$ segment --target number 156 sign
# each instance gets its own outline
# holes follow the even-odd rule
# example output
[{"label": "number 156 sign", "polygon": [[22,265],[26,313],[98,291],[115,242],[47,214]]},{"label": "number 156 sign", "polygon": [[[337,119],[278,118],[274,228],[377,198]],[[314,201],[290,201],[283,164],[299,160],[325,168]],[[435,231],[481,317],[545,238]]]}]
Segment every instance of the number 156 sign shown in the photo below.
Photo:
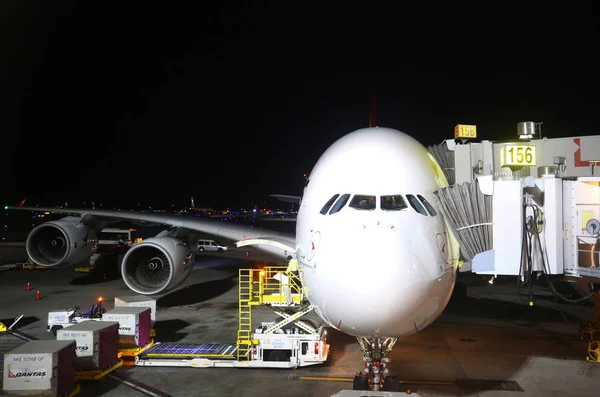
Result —
[{"label": "number 156 sign", "polygon": [[454,135],[455,139],[458,138],[476,138],[477,136],[476,126],[474,125],[462,125],[458,124],[460,125],[456,125],[454,131]]},{"label": "number 156 sign", "polygon": [[509,166],[532,166],[536,165],[536,157],[535,146],[517,145],[506,145],[501,148],[501,167]]}]

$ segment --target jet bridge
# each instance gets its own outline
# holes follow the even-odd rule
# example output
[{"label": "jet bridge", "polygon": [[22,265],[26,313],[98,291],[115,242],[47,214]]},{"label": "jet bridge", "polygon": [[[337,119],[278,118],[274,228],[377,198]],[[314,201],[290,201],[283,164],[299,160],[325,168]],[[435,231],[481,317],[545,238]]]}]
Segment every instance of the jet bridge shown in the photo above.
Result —
[{"label": "jet bridge", "polygon": [[[600,229],[600,171],[596,170],[596,162],[600,163],[600,136],[583,136],[568,138],[518,139],[511,142],[474,142],[447,140],[429,149],[442,168],[448,181],[455,181],[448,187],[436,192],[441,210],[453,230],[460,245],[465,262],[460,270],[492,275],[522,275],[525,270],[588,280],[595,283],[600,283],[600,245],[598,241]],[[534,130],[531,122],[519,123],[519,130]],[[528,256],[529,264],[521,259]]]},{"label": "jet bridge", "polygon": [[[543,276],[550,291],[564,301],[575,303],[586,301],[594,295],[594,316],[581,325],[582,338],[589,340],[587,361],[600,362],[600,174],[596,167],[600,160],[600,136],[588,136],[548,139],[532,139],[535,135],[534,122],[518,123],[519,139],[511,142],[468,142],[468,138],[475,138],[476,126],[463,126],[463,130],[473,132],[470,136],[460,134],[460,124],[455,130],[455,140],[447,140],[428,149],[442,169],[450,186],[437,190],[438,205],[459,243],[464,262],[459,270],[492,276],[490,283],[498,275],[517,276],[521,286],[532,286],[535,279]],[[567,279],[581,297],[575,298],[560,293],[553,284],[555,278]]]}]

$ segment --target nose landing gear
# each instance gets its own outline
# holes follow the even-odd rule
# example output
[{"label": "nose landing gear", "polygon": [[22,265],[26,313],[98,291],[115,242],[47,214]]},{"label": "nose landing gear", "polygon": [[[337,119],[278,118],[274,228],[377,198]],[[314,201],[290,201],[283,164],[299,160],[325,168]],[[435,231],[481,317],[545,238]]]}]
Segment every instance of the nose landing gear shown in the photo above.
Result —
[{"label": "nose landing gear", "polygon": [[397,338],[383,338],[378,336],[369,338],[363,337],[356,337],[363,353],[363,361],[365,361],[365,369],[355,375],[353,383],[353,390],[372,390],[377,391],[381,390],[393,392],[399,390],[399,384],[398,379],[394,376],[387,376],[389,371],[387,367],[390,361],[387,355],[391,352],[397,341]]}]

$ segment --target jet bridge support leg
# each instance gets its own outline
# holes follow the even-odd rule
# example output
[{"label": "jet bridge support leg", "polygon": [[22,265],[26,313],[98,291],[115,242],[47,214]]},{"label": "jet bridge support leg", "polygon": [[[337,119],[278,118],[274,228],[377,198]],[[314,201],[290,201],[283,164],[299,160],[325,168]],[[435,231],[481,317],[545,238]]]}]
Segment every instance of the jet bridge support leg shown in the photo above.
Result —
[{"label": "jet bridge support leg", "polygon": [[363,353],[363,359],[365,362],[365,367],[363,371],[356,374],[354,378],[353,390],[372,390],[377,391],[383,389],[384,391],[393,392],[399,391],[399,382],[396,376],[385,376],[389,371],[387,366],[390,361],[387,357],[394,347],[398,338],[386,338],[377,336],[368,338],[364,337],[358,337],[357,339]]}]

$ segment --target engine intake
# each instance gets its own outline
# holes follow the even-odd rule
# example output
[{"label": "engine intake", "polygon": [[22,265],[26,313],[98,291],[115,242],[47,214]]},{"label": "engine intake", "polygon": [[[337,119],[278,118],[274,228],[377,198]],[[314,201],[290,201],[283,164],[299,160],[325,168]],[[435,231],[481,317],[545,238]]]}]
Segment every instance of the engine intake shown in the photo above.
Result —
[{"label": "engine intake", "polygon": [[66,266],[79,263],[90,257],[95,251],[97,247],[96,233],[83,224],[76,217],[76,221],[64,220],[51,221],[38,226],[32,230],[28,236],[26,243],[26,249],[27,253],[33,262],[41,266],[53,267],[60,266]]},{"label": "engine intake", "polygon": [[183,241],[168,237],[154,237],[136,244],[127,252],[122,261],[121,270],[123,280],[130,289],[139,294],[150,295],[169,291],[181,285],[190,275],[194,262],[194,255]]}]

